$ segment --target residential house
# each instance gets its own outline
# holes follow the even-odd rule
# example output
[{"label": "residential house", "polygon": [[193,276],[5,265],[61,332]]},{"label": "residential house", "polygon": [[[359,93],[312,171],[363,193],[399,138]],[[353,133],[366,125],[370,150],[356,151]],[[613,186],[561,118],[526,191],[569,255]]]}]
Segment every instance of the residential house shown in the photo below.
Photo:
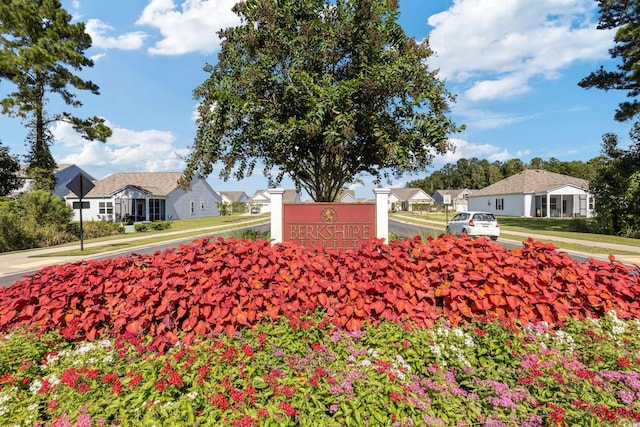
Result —
[{"label": "residential house", "polygon": [[434,199],[423,190],[419,188],[391,188],[390,191],[388,203],[388,209],[391,211],[421,211],[429,209],[435,203]]},{"label": "residential house", "polygon": [[474,190],[472,194],[468,196],[469,210],[491,212],[497,215],[529,217],[593,217],[593,196],[588,192],[589,184],[586,180],[556,173],[534,169],[528,169],[479,190]]},{"label": "residential house", "polygon": [[248,195],[243,191],[221,191],[217,193],[222,199],[222,201],[230,204],[237,203],[248,203],[249,199]]},{"label": "residential house", "polygon": [[230,214],[233,212],[242,213],[248,211],[248,203],[249,197],[245,192],[241,191],[221,191],[217,194],[222,198],[222,202],[226,203],[229,207],[226,213]]},{"label": "residential house", "polygon": [[[119,222],[144,221],[209,217],[219,215],[218,204],[222,199],[203,178],[194,177],[187,192],[177,186],[182,172],[145,172],[143,173],[116,173],[94,182],[95,187],[82,199],[89,202],[89,208],[83,211],[83,219],[92,220],[102,220]],[[65,199],[69,205],[78,200],[77,196],[69,194]],[[79,220],[79,211],[76,209],[75,220]]]},{"label": "residential house", "polygon": [[355,195],[355,190],[348,189],[344,189],[339,192],[338,197],[336,202],[339,203],[354,203],[358,202],[358,200]]},{"label": "residential house", "polygon": [[[271,212],[271,198],[268,190],[259,190],[248,200],[250,212],[255,214],[262,213]],[[301,202],[300,194],[295,190],[288,189],[290,190],[284,190],[283,198],[283,202],[288,203]]]},{"label": "residential house", "polygon": [[472,192],[471,190],[464,188],[466,189],[444,190],[438,190],[434,193],[433,198],[436,203],[440,205],[444,205],[445,196],[448,196],[450,200],[449,209],[452,209],[458,212],[468,211],[468,197]]},{"label": "residential house", "polygon": [[[81,168],[74,164],[59,164],[54,173],[55,183],[54,194],[63,199],[71,192],[66,186],[69,182],[79,174],[83,175],[90,181],[95,181],[95,178],[93,177]],[[21,166],[18,176],[20,177],[23,183],[22,187],[11,193],[12,197],[31,190],[32,179],[27,175],[27,166]]]}]

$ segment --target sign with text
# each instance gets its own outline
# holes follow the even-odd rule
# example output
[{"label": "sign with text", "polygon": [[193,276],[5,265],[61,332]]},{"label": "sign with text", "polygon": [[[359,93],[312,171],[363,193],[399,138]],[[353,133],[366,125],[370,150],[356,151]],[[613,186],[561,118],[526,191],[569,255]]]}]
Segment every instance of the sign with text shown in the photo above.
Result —
[{"label": "sign with text", "polygon": [[307,204],[283,204],[283,241],[293,242],[302,246],[311,247],[321,246],[327,249],[356,249],[360,243],[376,237],[375,218],[375,204],[371,203],[311,203]]}]

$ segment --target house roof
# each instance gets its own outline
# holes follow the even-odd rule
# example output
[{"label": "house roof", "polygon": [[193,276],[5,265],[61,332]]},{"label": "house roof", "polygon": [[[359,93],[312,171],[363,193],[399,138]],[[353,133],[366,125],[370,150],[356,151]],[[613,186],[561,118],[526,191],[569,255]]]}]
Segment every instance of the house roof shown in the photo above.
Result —
[{"label": "house roof", "polygon": [[114,193],[128,186],[132,186],[148,192],[151,196],[166,196],[178,187],[177,182],[183,174],[180,172],[146,172],[142,173],[117,173],[109,175],[102,179],[94,182],[95,186],[86,196],[87,198],[94,197],[109,197]]},{"label": "house roof", "polygon": [[240,200],[243,196],[246,197],[246,193],[242,191],[220,191],[219,193],[220,195],[225,197],[232,202],[236,202]]},{"label": "house roof", "polygon": [[[390,188],[391,194],[396,196],[399,200],[404,201],[410,200],[415,195],[420,192],[425,192],[419,188]],[[428,194],[424,193],[430,200],[432,198]]]},{"label": "house roof", "polygon": [[339,193],[337,199],[338,201],[343,200],[346,198],[350,198],[356,201],[355,190],[349,189],[341,189]]},{"label": "house roof", "polygon": [[587,180],[547,171],[536,169],[527,169],[517,174],[504,179],[482,189],[473,191],[470,197],[504,194],[518,194],[542,192],[546,192],[567,185],[571,185],[580,188],[584,190],[588,190],[589,184]]},{"label": "house roof", "polygon": [[441,202],[443,201],[443,196],[446,195],[450,195],[452,200],[456,200],[462,193],[466,192],[471,193],[471,191],[465,188],[461,189],[442,189],[436,190],[433,196],[433,197],[436,201]]},{"label": "house roof", "polygon": [[[283,202],[294,202],[298,201],[298,192],[295,190],[288,189],[290,190],[284,190],[283,197]],[[255,200],[270,200],[270,195],[268,191],[264,189],[262,190],[257,190],[254,195],[250,199],[250,201]]]}]

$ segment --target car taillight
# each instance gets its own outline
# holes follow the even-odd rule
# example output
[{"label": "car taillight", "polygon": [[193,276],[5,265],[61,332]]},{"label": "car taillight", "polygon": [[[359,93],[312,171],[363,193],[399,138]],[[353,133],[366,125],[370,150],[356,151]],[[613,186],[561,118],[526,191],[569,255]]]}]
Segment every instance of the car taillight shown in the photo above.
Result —
[{"label": "car taillight", "polygon": [[469,226],[474,227],[475,225],[473,220],[469,220]]}]

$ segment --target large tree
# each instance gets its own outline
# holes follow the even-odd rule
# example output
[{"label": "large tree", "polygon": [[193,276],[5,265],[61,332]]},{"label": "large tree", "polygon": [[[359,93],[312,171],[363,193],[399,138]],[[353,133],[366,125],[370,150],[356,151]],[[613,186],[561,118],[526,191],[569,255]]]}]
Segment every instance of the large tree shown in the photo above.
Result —
[{"label": "large tree", "polygon": [[3,146],[0,141],[0,197],[4,197],[20,187],[22,183],[21,179],[17,176],[20,166],[18,160],[10,154],[8,148]]},{"label": "large tree", "polygon": [[398,4],[393,0],[249,0],[240,2],[232,9],[242,20],[241,25],[221,31],[222,47],[216,64],[204,67],[211,76],[193,92],[200,103],[197,136],[181,183],[186,186],[195,174],[210,175],[216,162],[222,165],[220,176],[226,180],[231,176],[240,179],[251,174],[258,163],[262,163],[270,185],[279,185],[284,176],[289,176],[298,188],[304,188],[315,201],[333,201],[344,186],[366,172],[374,177],[376,182],[411,171],[424,170],[436,153],[443,153],[449,148],[448,135],[460,130],[447,115],[453,98],[426,62],[433,53],[425,40],[419,43],[408,37],[398,23]]},{"label": "large tree", "polygon": [[71,23],[72,16],[65,11],[58,0],[3,0],[0,4],[0,81],[5,80],[12,82],[17,89],[0,101],[3,114],[22,119],[29,130],[28,144],[32,147],[28,157],[30,169],[50,171],[51,176],[55,167],[49,148],[51,141],[49,126],[58,121],[69,122],[85,139],[105,141],[112,133],[102,117],[81,119],[68,112],[49,114],[45,108],[49,100],[47,95],[51,93],[59,95],[66,105],[76,108],[82,106],[73,89],[99,94],[98,86],[77,76],[74,72],[93,66],[93,61],[85,56],[85,51],[91,47],[91,38],[85,31],[84,23]]},{"label": "large tree", "polygon": [[626,91],[630,100],[620,103],[615,113],[615,120],[624,121],[631,119],[640,113],[640,104],[636,98],[640,93],[640,74],[638,70],[640,66],[640,0],[598,0],[600,15],[599,23],[597,28],[607,30],[616,29],[615,44],[609,51],[612,58],[620,60],[616,70],[612,71],[605,70],[603,66],[580,81],[579,85],[584,88],[596,88],[606,90],[612,89]]},{"label": "large tree", "polygon": [[603,161],[599,164],[596,175],[590,185],[590,190],[594,194],[596,217],[602,229],[609,233],[620,235],[634,235],[640,231],[640,123],[636,123],[629,136],[633,142],[629,149],[622,149],[618,147],[619,141],[616,134],[604,134],[602,146],[602,155]]}]

